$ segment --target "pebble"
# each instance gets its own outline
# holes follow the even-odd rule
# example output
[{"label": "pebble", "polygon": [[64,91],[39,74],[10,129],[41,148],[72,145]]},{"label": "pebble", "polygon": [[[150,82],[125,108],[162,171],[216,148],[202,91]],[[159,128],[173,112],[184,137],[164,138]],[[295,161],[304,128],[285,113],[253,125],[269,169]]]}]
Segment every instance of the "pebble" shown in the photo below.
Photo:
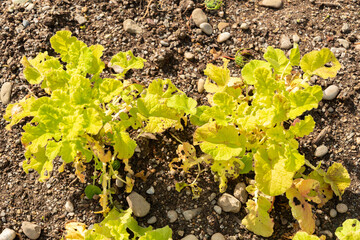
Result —
[{"label": "pebble", "polygon": [[37,225],[30,222],[24,221],[26,222],[22,222],[22,224],[21,228],[25,235],[29,238],[33,240],[34,239],[38,239],[41,233],[41,227]]},{"label": "pebble", "polygon": [[214,206],[214,210],[219,216],[222,212],[222,208],[220,206],[216,205]]},{"label": "pebble", "polygon": [[211,240],[225,240],[225,237],[220,233],[216,233],[212,235]]},{"label": "pebble", "polygon": [[224,22],[220,22],[217,27],[219,30],[220,31],[221,31],[230,25],[229,24],[229,23]]},{"label": "pebble", "polygon": [[333,47],[329,50],[334,53],[335,57],[339,57],[344,53],[346,52],[346,49],[342,47],[338,48]]},{"label": "pebble", "polygon": [[26,0],[12,0],[13,4],[22,4],[28,1]]},{"label": "pebble", "polygon": [[196,208],[196,209],[187,210],[183,212],[183,215],[185,219],[189,221],[190,220],[197,216],[201,211],[201,209],[200,208]]},{"label": "pebble", "polygon": [[[117,187],[119,187],[120,188],[124,186],[123,180],[122,182],[120,179],[116,179],[115,183]],[[115,66],[117,66],[116,64]]]},{"label": "pebble", "polygon": [[246,190],[246,184],[242,182],[238,183],[235,187],[234,192],[234,197],[235,197],[241,201],[242,203],[246,203],[247,202],[248,194]]},{"label": "pebble", "polygon": [[322,41],[322,37],[320,36],[315,36],[313,39],[314,42],[321,42]]},{"label": "pebble", "polygon": [[25,10],[30,11],[35,7],[35,4],[33,3],[29,3],[27,7],[26,6]]},{"label": "pebble", "polygon": [[146,192],[147,194],[152,195],[155,193],[155,190],[153,186],[151,186]]},{"label": "pebble", "polygon": [[198,84],[197,89],[199,93],[202,93],[204,91],[205,79],[202,78],[198,80]]},{"label": "pebble", "polygon": [[330,217],[335,218],[337,215],[337,211],[335,209],[331,209],[329,213]]},{"label": "pebble", "polygon": [[240,26],[241,29],[244,30],[248,30],[249,28],[249,24],[245,23],[242,23]]},{"label": "pebble", "polygon": [[326,88],[323,92],[323,99],[326,100],[331,100],[335,99],[339,92],[339,87],[335,85],[330,85],[330,86]]},{"label": "pebble", "polygon": [[143,217],[145,216],[149,213],[150,209],[150,205],[146,200],[146,199],[139,194],[135,192],[132,192],[126,199],[135,216],[139,217]]},{"label": "pebble", "polygon": [[156,216],[153,216],[147,220],[147,223],[150,224],[154,224],[157,220]]},{"label": "pebble", "polygon": [[123,27],[125,31],[130,33],[133,34],[138,34],[142,33],[142,30],[140,26],[135,23],[132,19],[126,19],[123,23]]},{"label": "pebble", "polygon": [[322,146],[317,147],[315,151],[315,156],[318,157],[322,157],[328,153],[328,147],[324,145],[320,145]]},{"label": "pebble", "polygon": [[332,232],[328,230],[323,230],[325,231],[321,231],[320,234],[324,234],[327,235],[331,240],[333,237],[333,236]]},{"label": "pebble", "polygon": [[30,22],[24,19],[22,23],[22,24],[24,27],[25,28],[30,25]]},{"label": "pebble", "polygon": [[161,45],[167,47],[171,45],[167,42],[163,40],[161,40],[160,43]]},{"label": "pebble", "polygon": [[2,86],[0,92],[0,97],[2,104],[6,105],[7,104],[10,102],[11,97],[12,83],[10,82],[5,82]]},{"label": "pebble", "polygon": [[167,212],[167,217],[169,218],[170,222],[171,223],[175,222],[178,218],[178,215],[176,211],[172,210],[171,210]]},{"label": "pebble", "polygon": [[228,32],[224,32],[220,34],[219,34],[217,38],[217,42],[221,43],[227,41],[231,36],[232,35]]},{"label": "pebble", "polygon": [[347,49],[350,47],[350,44],[347,40],[343,39],[338,39],[338,41],[342,47],[343,46],[346,50]]},{"label": "pebble", "polygon": [[294,34],[293,37],[293,42],[295,43],[299,43],[300,41],[300,37],[296,34]]},{"label": "pebble", "polygon": [[217,203],[222,209],[223,211],[228,212],[238,213],[239,212],[241,207],[241,203],[238,199],[231,195],[227,193],[225,193],[218,199]]},{"label": "pebble", "polygon": [[212,26],[210,24],[206,22],[200,24],[200,28],[205,34],[210,35],[212,34],[213,30]]},{"label": "pebble", "polygon": [[70,212],[74,212],[74,206],[72,202],[70,201],[66,201],[65,206],[65,210],[70,213]]},{"label": "pebble", "polygon": [[185,52],[184,55],[185,59],[189,60],[193,60],[195,56],[193,53],[189,52]]},{"label": "pebble", "polygon": [[203,10],[199,8],[195,8],[197,9],[194,9],[191,16],[193,20],[196,25],[196,26],[201,27],[199,26],[203,23],[209,22],[208,21],[206,14],[203,11]]},{"label": "pebble", "polygon": [[346,206],[344,203],[339,203],[338,205],[337,203],[336,210],[340,213],[346,213],[348,210],[347,204]]},{"label": "pebble", "polygon": [[195,235],[191,234],[189,235],[188,235],[181,239],[182,240],[198,240],[198,239]]},{"label": "pebble", "polygon": [[350,25],[348,23],[344,23],[341,29],[342,32],[345,33],[350,33],[351,31]]},{"label": "pebble", "polygon": [[[211,193],[209,197],[208,198],[210,202],[214,200],[216,197],[216,193]],[[205,84],[205,81],[206,80],[202,79],[204,82]],[[200,80],[199,79],[199,81],[200,81]]]},{"label": "pebble", "polygon": [[328,132],[330,128],[329,127],[325,127],[317,136],[313,141],[312,143],[316,145],[318,145],[324,138]]},{"label": "pebble", "polygon": [[356,44],[355,46],[355,50],[360,51],[360,44]]},{"label": "pebble", "polygon": [[14,230],[7,228],[5,228],[0,235],[0,240],[11,240],[15,239],[16,235],[16,232]]},{"label": "pebble", "polygon": [[264,0],[259,3],[261,7],[262,6],[269,7],[278,9],[282,7],[283,3],[282,4],[282,0]]},{"label": "pebble", "polygon": [[293,47],[292,46],[290,39],[287,35],[281,35],[280,42],[280,48],[283,49],[287,50]]},{"label": "pebble", "polygon": [[224,17],[225,14],[224,11],[220,11],[219,10],[218,15],[220,18]]},{"label": "pebble", "polygon": [[77,24],[82,25],[86,23],[87,21],[87,19],[83,16],[77,14],[75,17],[75,20],[79,23]]}]

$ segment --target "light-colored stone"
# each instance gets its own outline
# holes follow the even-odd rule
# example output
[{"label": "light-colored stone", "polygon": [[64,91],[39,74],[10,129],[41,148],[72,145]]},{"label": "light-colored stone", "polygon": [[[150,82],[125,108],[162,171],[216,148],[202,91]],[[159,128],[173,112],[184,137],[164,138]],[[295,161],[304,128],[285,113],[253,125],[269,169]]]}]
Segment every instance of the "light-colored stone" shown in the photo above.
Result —
[{"label": "light-colored stone", "polygon": [[151,186],[146,192],[147,194],[152,195],[155,193],[155,190],[153,186]]},{"label": "light-colored stone", "polygon": [[147,220],[147,223],[150,224],[154,224],[157,220],[156,216],[153,216]]},{"label": "light-colored stone", "polygon": [[282,0],[264,0],[260,2],[261,7],[262,6],[274,8],[278,9],[282,7],[283,3]]},{"label": "light-colored stone", "polygon": [[347,205],[343,203],[339,203],[338,205],[337,203],[336,210],[340,213],[345,213],[349,210],[348,209]]},{"label": "light-colored stone", "polygon": [[299,43],[300,41],[300,37],[296,34],[294,34],[293,37],[293,42],[295,43]]},{"label": "light-colored stone", "polygon": [[220,22],[217,27],[219,30],[220,31],[221,31],[230,25],[228,24],[230,23],[224,22]]},{"label": "light-colored stone", "polygon": [[29,3],[29,4],[25,9],[25,10],[30,11],[35,7],[35,4],[33,3]]},{"label": "light-colored stone", "polygon": [[77,14],[75,17],[75,19],[78,23],[78,24],[82,25],[86,23],[87,21],[87,19],[83,16]]},{"label": "light-colored stone", "polygon": [[172,210],[171,210],[167,212],[167,216],[169,219],[170,223],[171,223],[175,222],[178,218],[178,215],[176,211]]},{"label": "light-colored stone", "polygon": [[181,239],[182,240],[198,240],[198,239],[195,235],[191,234],[192,235],[188,235]]},{"label": "light-colored stone", "polygon": [[202,93],[204,91],[205,79],[202,78],[198,80],[198,84],[197,88],[199,93]]},{"label": "light-colored stone", "polygon": [[335,99],[339,92],[340,91],[338,86],[334,85],[330,85],[330,86],[326,88],[323,92],[323,100],[331,100]]},{"label": "light-colored stone", "polygon": [[200,28],[205,34],[210,35],[212,34],[213,30],[212,26],[208,23],[204,22],[206,23],[201,23],[200,26]]},{"label": "light-colored stone", "polygon": [[333,52],[335,56],[335,57],[339,58],[337,57],[342,57],[343,55],[346,51],[346,49],[342,47],[337,48],[333,47],[329,50],[331,50],[331,52]]},{"label": "light-colored stone", "polygon": [[235,187],[234,192],[234,197],[235,197],[241,201],[242,203],[246,203],[247,202],[248,194],[246,190],[246,184],[242,182],[238,183]]},{"label": "light-colored stone", "polygon": [[347,33],[351,32],[351,29],[349,24],[348,23],[344,23],[341,29],[341,30],[343,33]]},{"label": "light-colored stone", "polygon": [[208,19],[206,15],[203,11],[203,10],[199,8],[195,8],[197,9],[194,9],[191,16],[193,20],[197,27],[198,25],[198,27],[203,23],[209,22],[208,21]]},{"label": "light-colored stone", "polygon": [[115,182],[116,186],[120,188],[124,186],[124,182],[117,178]]},{"label": "light-colored stone", "polygon": [[74,206],[72,202],[70,201],[66,201],[65,206],[65,210],[70,213],[70,212],[74,212]]},{"label": "light-colored stone", "polygon": [[196,208],[196,209],[187,210],[183,212],[183,215],[185,219],[189,221],[190,220],[197,216],[201,211],[201,209],[200,208]]},{"label": "light-colored stone", "polygon": [[225,240],[225,237],[220,233],[216,233],[211,236],[211,240]]},{"label": "light-colored stone", "polygon": [[128,32],[132,34],[138,34],[142,33],[142,29],[138,24],[137,26],[136,22],[131,19],[126,19],[123,23],[123,27],[126,32]]},{"label": "light-colored stone", "polygon": [[143,217],[147,215],[149,213],[150,209],[150,205],[146,200],[146,199],[139,194],[135,192],[132,192],[126,199],[135,216],[139,217]]},{"label": "light-colored stone", "polygon": [[328,147],[324,145],[320,145],[322,146],[317,147],[315,151],[315,156],[317,157],[321,157],[325,156],[328,152]]},{"label": "light-colored stone", "polygon": [[190,61],[194,59],[195,57],[195,55],[193,53],[189,52],[185,52],[184,55],[185,59],[190,60]]},{"label": "light-colored stone", "polygon": [[10,82],[5,82],[2,86],[0,92],[0,97],[2,104],[6,105],[7,104],[10,102],[11,98],[12,83]]},{"label": "light-colored stone", "polygon": [[214,210],[219,216],[222,212],[222,208],[220,206],[216,205],[214,206]]},{"label": "light-colored stone", "polygon": [[22,4],[28,1],[26,0],[12,0],[13,4]]},{"label": "light-colored stone", "polygon": [[249,28],[249,24],[245,23],[242,23],[240,26],[241,29],[244,30],[248,30]]},{"label": "light-colored stone", "polygon": [[342,47],[343,46],[345,49],[349,49],[350,45],[349,41],[348,41],[344,39],[338,39],[338,41]]},{"label": "light-colored stone", "polygon": [[170,46],[169,42],[162,40],[160,42],[161,45],[166,47]]},{"label": "light-colored stone", "polygon": [[0,235],[0,240],[13,240],[16,236],[16,232],[14,230],[7,228],[5,228]]},{"label": "light-colored stone", "polygon": [[227,193],[225,193],[218,199],[217,203],[222,209],[223,211],[228,212],[238,213],[239,212],[241,207],[241,203],[238,199],[231,195]]},{"label": "light-colored stone", "polygon": [[227,41],[231,36],[232,35],[228,32],[224,32],[220,34],[219,34],[217,38],[217,42],[221,43]]},{"label": "light-colored stone", "polygon": [[281,35],[280,40],[280,48],[286,50],[290,49],[291,47],[292,49],[292,45],[290,39],[287,35]]},{"label": "light-colored stone", "polygon": [[39,238],[41,233],[41,227],[35,224],[25,221],[26,222],[22,222],[22,224],[21,228],[24,234],[29,238],[33,240]]},{"label": "light-colored stone", "polygon": [[360,51],[360,44],[358,43],[356,44],[355,45],[355,50]]},{"label": "light-colored stone", "polygon": [[333,218],[337,216],[337,211],[334,209],[330,209],[330,213],[329,211],[330,218],[331,217]]}]

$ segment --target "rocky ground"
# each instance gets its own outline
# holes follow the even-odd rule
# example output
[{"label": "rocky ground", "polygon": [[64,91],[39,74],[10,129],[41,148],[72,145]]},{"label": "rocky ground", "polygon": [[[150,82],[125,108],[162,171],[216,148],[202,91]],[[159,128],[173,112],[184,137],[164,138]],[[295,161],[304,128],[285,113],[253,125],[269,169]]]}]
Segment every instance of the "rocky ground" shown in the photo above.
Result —
[{"label": "rocky ground", "polygon": [[[0,2],[0,51],[1,117],[4,113],[7,104],[17,102],[30,91],[41,94],[38,87],[30,86],[22,76],[23,67],[20,63],[22,56],[33,57],[39,52],[48,51],[53,54],[49,40],[58,30],[67,29],[88,45],[101,44],[105,47],[104,61],[108,61],[118,51],[132,50],[135,55],[143,57],[147,62],[144,69],[131,72],[127,77],[145,84],[156,78],[170,78],[176,86],[201,103],[207,94],[198,90],[198,83],[204,80],[203,70],[209,62],[221,64],[220,56],[233,57],[239,49],[248,49],[251,58],[260,59],[267,45],[288,50],[295,41],[299,44],[302,54],[327,47],[333,51],[343,66],[338,75],[332,79],[311,78],[311,83],[321,85],[331,96],[326,100],[321,101],[319,107],[309,112],[316,121],[315,131],[300,141],[300,150],[312,164],[322,159],[327,168],[334,162],[341,162],[349,171],[352,182],[341,202],[336,197],[320,209],[316,210],[317,235],[325,234],[328,239],[335,239],[333,232],[346,218],[359,218],[360,170],[360,90],[359,74],[360,70],[360,2],[355,0],[339,0],[335,1],[309,0],[226,0],[219,10],[205,10],[202,0],[113,0],[109,1],[89,0],[4,0]],[[85,199],[83,192],[87,184],[81,184],[74,175],[74,170],[70,165],[61,173],[54,172],[46,183],[38,183],[36,171],[25,174],[21,167],[24,149],[20,141],[23,121],[10,132],[5,130],[6,120],[0,119],[0,233],[7,228],[14,230],[18,239],[27,239],[32,234],[33,239],[61,239],[65,222],[75,219],[88,225],[102,221],[102,216],[94,213],[100,208],[97,201]],[[199,184],[204,190],[199,199],[194,200],[188,191],[176,192],[174,188],[175,181],[185,178],[194,179],[194,175],[182,176],[169,170],[168,163],[174,156],[177,143],[171,134],[166,133],[155,140],[145,139],[139,142],[140,150],[131,162],[136,171],[154,169],[145,183],[138,179],[134,189],[151,204],[150,212],[144,217],[136,219],[144,226],[151,224],[155,227],[170,226],[173,230],[173,239],[180,239],[192,233],[198,239],[264,239],[246,230],[240,221],[246,214],[244,206],[237,214],[225,212],[216,204],[221,195],[211,173],[207,171],[199,178]],[[277,197],[272,216],[275,220],[275,233],[270,239],[289,239],[299,228],[292,216],[284,197]],[[233,194],[237,183],[246,181],[245,177],[230,182],[226,193]],[[183,132],[175,132],[176,136],[183,140],[190,139],[191,128]],[[232,61],[229,65],[233,76],[240,75],[240,69]],[[115,197],[122,206],[128,206],[123,193]]]}]

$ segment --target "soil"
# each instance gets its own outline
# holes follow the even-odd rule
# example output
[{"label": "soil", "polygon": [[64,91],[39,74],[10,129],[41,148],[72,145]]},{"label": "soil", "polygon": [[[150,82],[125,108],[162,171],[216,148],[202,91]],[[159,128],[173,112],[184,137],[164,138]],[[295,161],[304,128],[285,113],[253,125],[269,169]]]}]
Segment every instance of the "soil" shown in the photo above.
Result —
[{"label": "soil", "polygon": [[[352,182],[341,200],[334,198],[321,209],[316,210],[317,227],[316,234],[328,233],[327,239],[333,239],[326,230],[333,234],[335,230],[346,218],[360,218],[360,167],[360,84],[359,79],[360,43],[360,2],[355,0],[339,0],[334,3],[319,1],[287,0],[279,10],[260,6],[257,0],[227,0],[219,10],[206,10],[201,0],[194,1],[196,7],[203,8],[214,30],[213,34],[208,36],[200,32],[190,18],[193,8],[182,7],[185,0],[113,0],[109,1],[91,0],[36,0],[14,5],[11,0],[5,0],[0,2],[0,83],[13,82],[11,104],[25,97],[29,90],[41,94],[39,87],[30,86],[23,77],[21,61],[22,56],[35,57],[37,53],[47,51],[54,56],[49,40],[57,31],[67,29],[88,45],[101,44],[105,47],[104,61],[108,61],[118,51],[132,50],[135,56],[140,56],[147,60],[144,70],[131,71],[126,78],[134,79],[146,85],[151,79],[170,78],[177,87],[201,103],[205,103],[206,93],[197,93],[197,81],[204,77],[203,71],[207,63],[221,64],[215,53],[231,57],[240,49],[249,49],[253,58],[260,59],[266,46],[280,47],[280,37],[284,34],[291,38],[296,33],[300,38],[299,46],[302,54],[325,47],[342,47],[340,39],[346,39],[350,46],[337,55],[342,67],[337,77],[329,79],[312,78],[310,83],[321,85],[323,89],[335,83],[341,90],[336,99],[329,101],[321,101],[319,107],[309,112],[317,122],[314,132],[300,140],[300,150],[313,165],[321,159],[327,168],[334,162],[340,162],[348,169]],[[228,239],[265,239],[245,229],[240,220],[247,214],[243,206],[239,214],[222,212],[219,216],[214,210],[214,201],[208,200],[211,194],[216,193],[215,201],[221,194],[211,172],[207,169],[200,177],[197,184],[204,189],[199,199],[193,199],[189,191],[177,192],[174,187],[177,180],[194,179],[195,174],[172,173],[167,165],[175,155],[177,143],[174,137],[190,141],[193,129],[189,127],[182,132],[169,131],[157,136],[158,140],[144,139],[139,141],[140,153],[136,153],[130,163],[136,172],[153,170],[145,183],[137,178],[134,189],[151,203],[151,211],[146,217],[137,219],[141,225],[148,226],[147,220],[154,215],[158,220],[152,226],[156,228],[168,225],[173,229],[173,239],[179,239],[189,234],[194,234],[200,239],[209,239],[213,233],[220,232]],[[12,228],[19,234],[17,239],[27,239],[21,229],[21,223],[26,220],[40,225],[43,230],[39,239],[61,239],[66,221],[75,219],[90,225],[101,221],[103,216],[93,213],[101,208],[96,200],[89,200],[84,197],[85,184],[79,182],[71,166],[67,166],[64,172],[53,171],[51,179],[43,183],[37,181],[38,174],[33,171],[27,174],[22,170],[24,148],[20,141],[24,120],[10,131],[5,130],[6,122],[0,117],[0,232],[5,228]],[[274,235],[268,239],[289,239],[299,228],[292,216],[285,197],[278,196],[272,214],[275,220]],[[180,213],[177,222],[170,223],[165,213],[169,210],[183,211],[201,207],[200,215],[188,222]],[[145,29],[144,33],[135,35],[125,32],[123,26],[124,19],[133,19]],[[223,31],[231,32],[231,39],[220,44],[215,40],[220,31],[216,27],[221,22],[230,23]],[[345,203],[350,210],[331,219],[328,212],[340,202]],[[314,156],[315,148],[322,143],[329,148],[329,153],[320,159]],[[229,182],[228,193],[232,194],[236,183],[245,180],[246,175]],[[125,195],[120,188],[115,198],[126,209]],[[64,208],[66,200],[72,201],[75,207],[74,213],[67,213]],[[324,128],[328,128],[328,132],[320,142],[312,143]],[[240,75],[240,69],[232,62],[228,65],[233,75]],[[194,61],[186,60],[183,55],[187,50],[195,55]],[[83,16],[88,20],[80,26],[76,19],[77,15]],[[156,193],[150,196],[146,192],[153,185]],[[248,23],[249,30],[239,28],[242,23]],[[1,117],[5,113],[6,105],[1,104]],[[160,41],[168,42],[170,46],[164,46]],[[34,4],[31,9],[27,8],[30,2]],[[348,31],[343,27],[348,24]]]}]

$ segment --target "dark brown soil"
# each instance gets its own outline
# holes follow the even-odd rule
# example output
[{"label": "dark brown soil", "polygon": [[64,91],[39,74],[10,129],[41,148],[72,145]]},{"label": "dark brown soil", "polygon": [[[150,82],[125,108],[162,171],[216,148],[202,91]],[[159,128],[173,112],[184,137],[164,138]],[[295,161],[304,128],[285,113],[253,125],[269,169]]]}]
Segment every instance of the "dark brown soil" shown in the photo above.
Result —
[{"label": "dark brown soil", "polygon": [[[280,47],[280,35],[285,34],[292,37],[296,32],[300,38],[299,46],[302,54],[325,47],[342,47],[337,39],[346,39],[351,46],[338,56],[342,68],[336,78],[330,79],[312,78],[312,83],[321,85],[323,89],[332,84],[339,86],[341,91],[335,100],[321,102],[318,108],[309,112],[317,122],[314,132],[300,141],[300,150],[312,164],[322,159],[325,167],[339,161],[348,169],[352,181],[342,200],[349,208],[348,212],[331,219],[328,212],[340,202],[336,197],[314,213],[319,222],[316,232],[318,236],[325,230],[332,232],[347,218],[360,218],[360,167],[360,84],[359,79],[360,43],[360,3],[355,0],[340,0],[335,4],[323,4],[318,1],[286,0],[282,8],[277,10],[260,6],[257,0],[227,0],[221,9],[214,11],[205,11],[215,32],[210,36],[200,33],[190,18],[192,9],[180,9],[179,4],[185,0],[113,0],[109,1],[91,0],[33,0],[34,7],[28,11],[25,5],[13,5],[11,0],[0,1],[0,82],[14,82],[11,103],[17,102],[27,94],[30,87],[37,94],[40,90],[36,87],[30,86],[22,76],[23,67],[20,63],[22,56],[33,57],[39,52],[47,51],[53,55],[49,40],[58,30],[67,29],[88,45],[101,44],[105,47],[104,61],[108,61],[118,51],[132,50],[135,55],[145,58],[147,62],[144,69],[131,72],[127,77],[146,84],[154,78],[170,78],[177,87],[203,104],[207,93],[197,93],[197,80],[204,78],[203,71],[208,62],[221,63],[220,59],[215,60],[211,48],[232,58],[238,49],[249,48],[255,59],[260,59],[266,46]],[[189,234],[194,234],[200,239],[210,239],[212,233],[220,232],[228,239],[264,239],[247,230],[240,223],[246,212],[244,206],[239,214],[222,212],[219,216],[214,210],[214,203],[208,200],[212,192],[219,198],[218,184],[209,170],[203,173],[198,182],[203,191],[199,199],[195,199],[184,189],[180,194],[174,189],[175,182],[184,179],[194,179],[195,174],[171,173],[168,164],[175,155],[177,143],[173,135],[182,140],[190,140],[193,129],[189,128],[182,132],[168,132],[157,136],[157,140],[144,139],[138,142],[141,150],[131,161],[132,168],[137,172],[155,169],[145,182],[136,178],[135,190],[151,202],[151,210],[148,216],[137,219],[143,226],[151,216],[156,216],[157,221],[153,226],[157,228],[169,225],[173,231],[173,239],[179,239]],[[61,239],[65,222],[75,219],[89,225],[102,221],[102,215],[93,213],[100,208],[98,201],[85,199],[84,192],[86,185],[78,181],[71,166],[61,173],[54,171],[50,180],[44,183],[37,182],[37,172],[25,173],[22,169],[24,148],[20,141],[24,120],[10,131],[5,130],[6,122],[0,117],[0,233],[5,228],[13,229],[26,239],[21,230],[21,221],[30,221],[42,226],[42,233],[39,239]],[[276,197],[275,210],[271,213],[275,220],[274,235],[268,239],[289,239],[299,228],[292,216],[286,198]],[[184,211],[198,207],[202,209],[198,217],[187,222],[180,213],[177,222],[170,224],[166,214],[168,210]],[[329,153],[321,159],[314,157],[315,146],[312,142],[326,126],[329,130],[321,143],[329,147]],[[145,33],[134,35],[123,31],[123,21],[128,18],[133,19],[145,28]],[[216,38],[220,31],[214,27],[222,21],[230,24],[224,31],[231,32],[231,41],[217,44]],[[66,200],[71,200],[75,207],[75,215],[66,213],[64,207]],[[120,188],[115,198],[127,209],[125,196]],[[186,50],[195,53],[195,61],[189,61],[183,57]],[[227,191],[232,194],[236,183],[243,180],[242,178],[230,181]],[[75,19],[76,15],[86,16],[87,22],[81,26]],[[233,62],[229,64],[232,74],[241,74]],[[153,185],[156,193],[152,196],[145,193]],[[245,22],[249,24],[249,30],[241,30],[239,26]],[[196,7],[204,8],[201,0],[194,0]],[[169,42],[171,46],[167,47],[160,44],[161,40]],[[343,32],[342,28],[346,22],[350,30]],[[1,117],[5,112],[6,106],[1,104]],[[24,19],[30,24],[25,27]]]}]

